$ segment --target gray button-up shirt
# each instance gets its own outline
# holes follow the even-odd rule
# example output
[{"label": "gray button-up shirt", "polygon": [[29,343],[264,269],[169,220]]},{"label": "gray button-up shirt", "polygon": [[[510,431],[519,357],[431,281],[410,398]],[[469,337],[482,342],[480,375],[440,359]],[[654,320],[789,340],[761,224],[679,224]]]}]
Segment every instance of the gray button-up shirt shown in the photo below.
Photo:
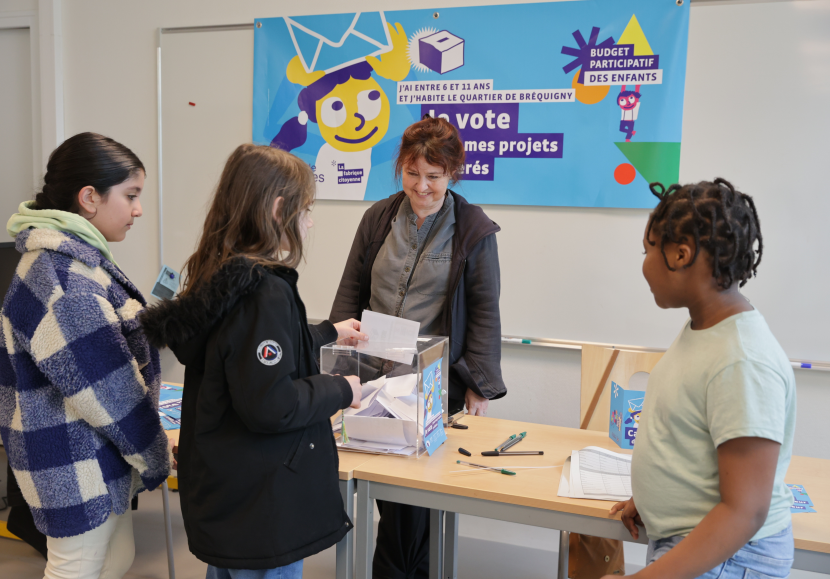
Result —
[{"label": "gray button-up shirt", "polygon": [[[402,201],[399,211],[392,222],[391,230],[380,249],[372,269],[372,282],[369,306],[372,311],[420,322],[420,335],[440,333],[440,319],[449,285],[449,275],[452,256],[452,239],[455,232],[455,217],[453,196],[448,194],[440,210],[426,218],[419,230],[416,225],[417,215],[413,212],[409,198]],[[419,262],[415,267],[416,257],[423,246]]]}]

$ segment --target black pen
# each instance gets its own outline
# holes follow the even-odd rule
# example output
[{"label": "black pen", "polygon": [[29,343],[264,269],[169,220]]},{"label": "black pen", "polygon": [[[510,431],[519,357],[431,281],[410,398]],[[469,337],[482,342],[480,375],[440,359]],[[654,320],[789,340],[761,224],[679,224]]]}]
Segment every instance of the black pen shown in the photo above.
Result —
[{"label": "black pen", "polygon": [[510,452],[490,451],[482,451],[482,456],[508,456],[531,455],[542,455],[545,453],[542,451],[514,451]]}]

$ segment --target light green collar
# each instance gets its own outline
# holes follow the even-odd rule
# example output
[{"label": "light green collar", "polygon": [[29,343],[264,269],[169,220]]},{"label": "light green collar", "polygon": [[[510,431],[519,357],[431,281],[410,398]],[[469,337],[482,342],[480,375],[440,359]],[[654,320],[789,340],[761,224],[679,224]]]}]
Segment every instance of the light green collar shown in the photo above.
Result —
[{"label": "light green collar", "polygon": [[12,215],[7,224],[7,230],[10,236],[15,238],[20,231],[31,228],[41,228],[55,230],[73,234],[97,249],[101,252],[103,256],[116,265],[117,264],[111,252],[107,241],[99,230],[83,217],[74,213],[56,210],[38,210],[31,208],[35,205],[35,201],[27,201],[20,204],[17,213]]}]

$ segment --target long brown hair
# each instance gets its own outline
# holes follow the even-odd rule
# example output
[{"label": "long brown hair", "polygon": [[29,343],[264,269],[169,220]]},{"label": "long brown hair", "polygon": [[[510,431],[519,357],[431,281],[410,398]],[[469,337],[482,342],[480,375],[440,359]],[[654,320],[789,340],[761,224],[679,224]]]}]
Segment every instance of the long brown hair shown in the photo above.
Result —
[{"label": "long brown hair", "polygon": [[[210,280],[225,263],[235,258],[245,257],[254,263],[270,267],[277,266],[296,267],[304,257],[300,220],[303,211],[308,209],[314,201],[315,183],[312,169],[293,154],[271,147],[242,144],[230,155],[215,191],[197,250],[186,262],[183,295],[188,294]],[[272,216],[276,197],[283,197],[277,220]],[[287,251],[280,250],[284,238]]]}]

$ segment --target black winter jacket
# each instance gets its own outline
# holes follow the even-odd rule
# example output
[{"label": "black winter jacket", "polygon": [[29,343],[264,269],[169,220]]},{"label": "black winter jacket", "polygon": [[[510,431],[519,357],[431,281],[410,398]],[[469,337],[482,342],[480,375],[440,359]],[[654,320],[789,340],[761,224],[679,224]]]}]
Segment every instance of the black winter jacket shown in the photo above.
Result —
[{"label": "black winter jacket", "polygon": [[140,317],[149,341],[158,347],[169,346],[186,368],[178,465],[182,513],[191,552],[202,561],[221,568],[266,569],[287,565],[326,549],[339,541],[352,527],[343,507],[338,484],[338,457],[329,418],[352,402],[352,390],[344,377],[320,375],[314,354],[323,345],[337,339],[337,332],[330,322],[308,326],[305,309],[296,289],[297,273],[292,269],[266,269],[241,258],[226,264],[200,292],[151,306]]},{"label": "black winter jacket", "polygon": [[[452,243],[452,259],[450,267],[450,283],[442,315],[443,334],[450,337],[449,398],[462,405],[467,388],[492,401],[507,394],[501,371],[501,331],[499,306],[500,271],[495,233],[501,230],[478,206],[468,203],[463,196],[450,191],[454,198],[456,228]],[[358,319],[369,306],[372,268],[379,251],[391,230],[391,224],[406,196],[400,192],[372,205],[363,216],[354,240],[331,311],[329,320],[335,323],[351,318]]]}]

